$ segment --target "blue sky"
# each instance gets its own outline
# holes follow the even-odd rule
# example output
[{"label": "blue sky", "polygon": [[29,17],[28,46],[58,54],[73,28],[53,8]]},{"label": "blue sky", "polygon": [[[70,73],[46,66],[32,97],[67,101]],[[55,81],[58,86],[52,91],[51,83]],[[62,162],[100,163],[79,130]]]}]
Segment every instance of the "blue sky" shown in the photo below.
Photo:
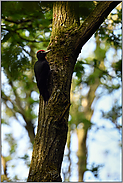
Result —
[{"label": "blue sky", "polygon": [[[84,176],[84,180],[87,181],[91,180],[95,181],[99,181],[103,180],[108,181],[116,180],[117,181],[121,181],[121,150],[120,143],[121,137],[118,132],[110,121],[102,119],[100,110],[108,111],[112,106],[114,101],[118,98],[121,105],[121,88],[117,91],[110,95],[105,95],[99,100],[94,102],[93,107],[95,108],[94,113],[92,117],[92,121],[95,125],[99,126],[105,125],[106,127],[105,129],[101,129],[95,133],[96,127],[92,127],[88,134],[87,144],[88,150],[88,168],[92,163],[99,164],[104,164],[105,166],[100,169],[100,178],[96,179],[91,172],[87,171]],[[16,173],[19,179],[23,180],[27,178],[29,169],[27,168],[22,159],[18,160],[17,157],[22,156],[26,153],[30,156],[30,161],[32,153],[31,146],[29,138],[25,129],[22,125],[13,118],[9,118],[10,126],[4,125],[1,126],[2,148],[2,154],[5,156],[9,155],[8,150],[9,152],[9,147],[8,143],[4,141],[5,133],[12,133],[14,138],[17,140],[18,144],[16,157],[13,157],[13,160],[7,163],[9,175],[12,179]],[[72,173],[70,181],[78,181],[78,176],[77,165],[78,159],[76,155],[77,149],[78,148],[76,131],[73,131],[71,138],[71,146],[72,156],[71,154],[72,162]],[[93,36],[84,46],[77,60],[88,57],[89,55],[92,56],[94,51],[96,47],[95,41]],[[107,53],[107,58],[108,62],[105,62],[106,66],[109,68],[113,58],[114,50],[111,47]],[[7,85],[7,81],[5,76],[2,71],[2,80],[5,84],[5,88],[6,94],[9,90],[9,86]],[[22,117],[18,114],[18,121],[24,124]],[[118,50],[117,55],[117,59],[121,58],[121,50]],[[32,93],[33,97],[38,99],[39,95],[35,92]],[[34,110],[38,116],[38,104]],[[97,93],[100,92],[101,88],[98,88]],[[112,70],[110,70],[110,74],[114,74]],[[2,105],[2,108],[5,109],[5,105]],[[6,115],[3,111],[1,115]],[[117,79],[113,82],[119,82]],[[118,122],[121,123],[121,117]],[[16,166],[12,168],[12,165]],[[64,161],[63,164],[64,167]],[[37,121],[36,124],[37,126]],[[67,147],[66,150],[67,152]]]}]

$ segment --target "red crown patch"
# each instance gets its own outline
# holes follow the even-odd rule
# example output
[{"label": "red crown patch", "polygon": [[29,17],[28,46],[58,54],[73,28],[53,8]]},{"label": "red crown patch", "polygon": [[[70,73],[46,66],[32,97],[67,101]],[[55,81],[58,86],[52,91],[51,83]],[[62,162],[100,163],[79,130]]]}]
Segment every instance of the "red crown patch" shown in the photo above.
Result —
[{"label": "red crown patch", "polygon": [[41,51],[45,52],[45,50],[41,50],[37,51],[37,53]]}]

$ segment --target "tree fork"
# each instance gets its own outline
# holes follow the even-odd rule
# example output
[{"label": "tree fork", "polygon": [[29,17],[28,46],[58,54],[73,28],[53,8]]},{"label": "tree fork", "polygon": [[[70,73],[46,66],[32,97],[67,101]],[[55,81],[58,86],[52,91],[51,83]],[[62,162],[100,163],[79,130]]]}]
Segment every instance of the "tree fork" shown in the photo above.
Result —
[{"label": "tree fork", "polygon": [[96,31],[99,27],[104,21],[112,10],[120,3],[123,1],[100,1],[100,2],[95,8],[92,13],[88,16],[82,25],[80,25],[80,26],[75,32],[75,34],[78,34],[78,39],[76,41],[75,48],[77,55],[79,51],[83,46],[90,38]]}]

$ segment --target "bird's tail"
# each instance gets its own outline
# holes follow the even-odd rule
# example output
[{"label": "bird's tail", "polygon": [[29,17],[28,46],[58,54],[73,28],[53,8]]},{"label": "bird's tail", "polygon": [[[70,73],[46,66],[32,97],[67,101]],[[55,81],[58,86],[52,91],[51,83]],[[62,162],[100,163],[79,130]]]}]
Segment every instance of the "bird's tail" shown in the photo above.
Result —
[{"label": "bird's tail", "polygon": [[48,90],[46,93],[45,91],[44,100],[44,104],[47,105],[48,103],[48,101],[50,97]]}]

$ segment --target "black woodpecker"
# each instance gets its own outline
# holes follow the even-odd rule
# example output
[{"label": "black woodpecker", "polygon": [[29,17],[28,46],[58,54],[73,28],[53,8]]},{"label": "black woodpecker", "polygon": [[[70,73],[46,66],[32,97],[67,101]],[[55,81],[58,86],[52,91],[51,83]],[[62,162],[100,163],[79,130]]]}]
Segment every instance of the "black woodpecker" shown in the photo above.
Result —
[{"label": "black woodpecker", "polygon": [[50,97],[48,90],[48,80],[50,73],[50,67],[48,62],[45,57],[48,52],[52,50],[43,51],[45,50],[39,50],[37,53],[37,55],[38,61],[35,63],[34,68],[35,75],[37,83],[37,85],[39,89],[40,95],[42,95],[42,96],[44,100],[44,104],[48,104],[48,101]]}]

